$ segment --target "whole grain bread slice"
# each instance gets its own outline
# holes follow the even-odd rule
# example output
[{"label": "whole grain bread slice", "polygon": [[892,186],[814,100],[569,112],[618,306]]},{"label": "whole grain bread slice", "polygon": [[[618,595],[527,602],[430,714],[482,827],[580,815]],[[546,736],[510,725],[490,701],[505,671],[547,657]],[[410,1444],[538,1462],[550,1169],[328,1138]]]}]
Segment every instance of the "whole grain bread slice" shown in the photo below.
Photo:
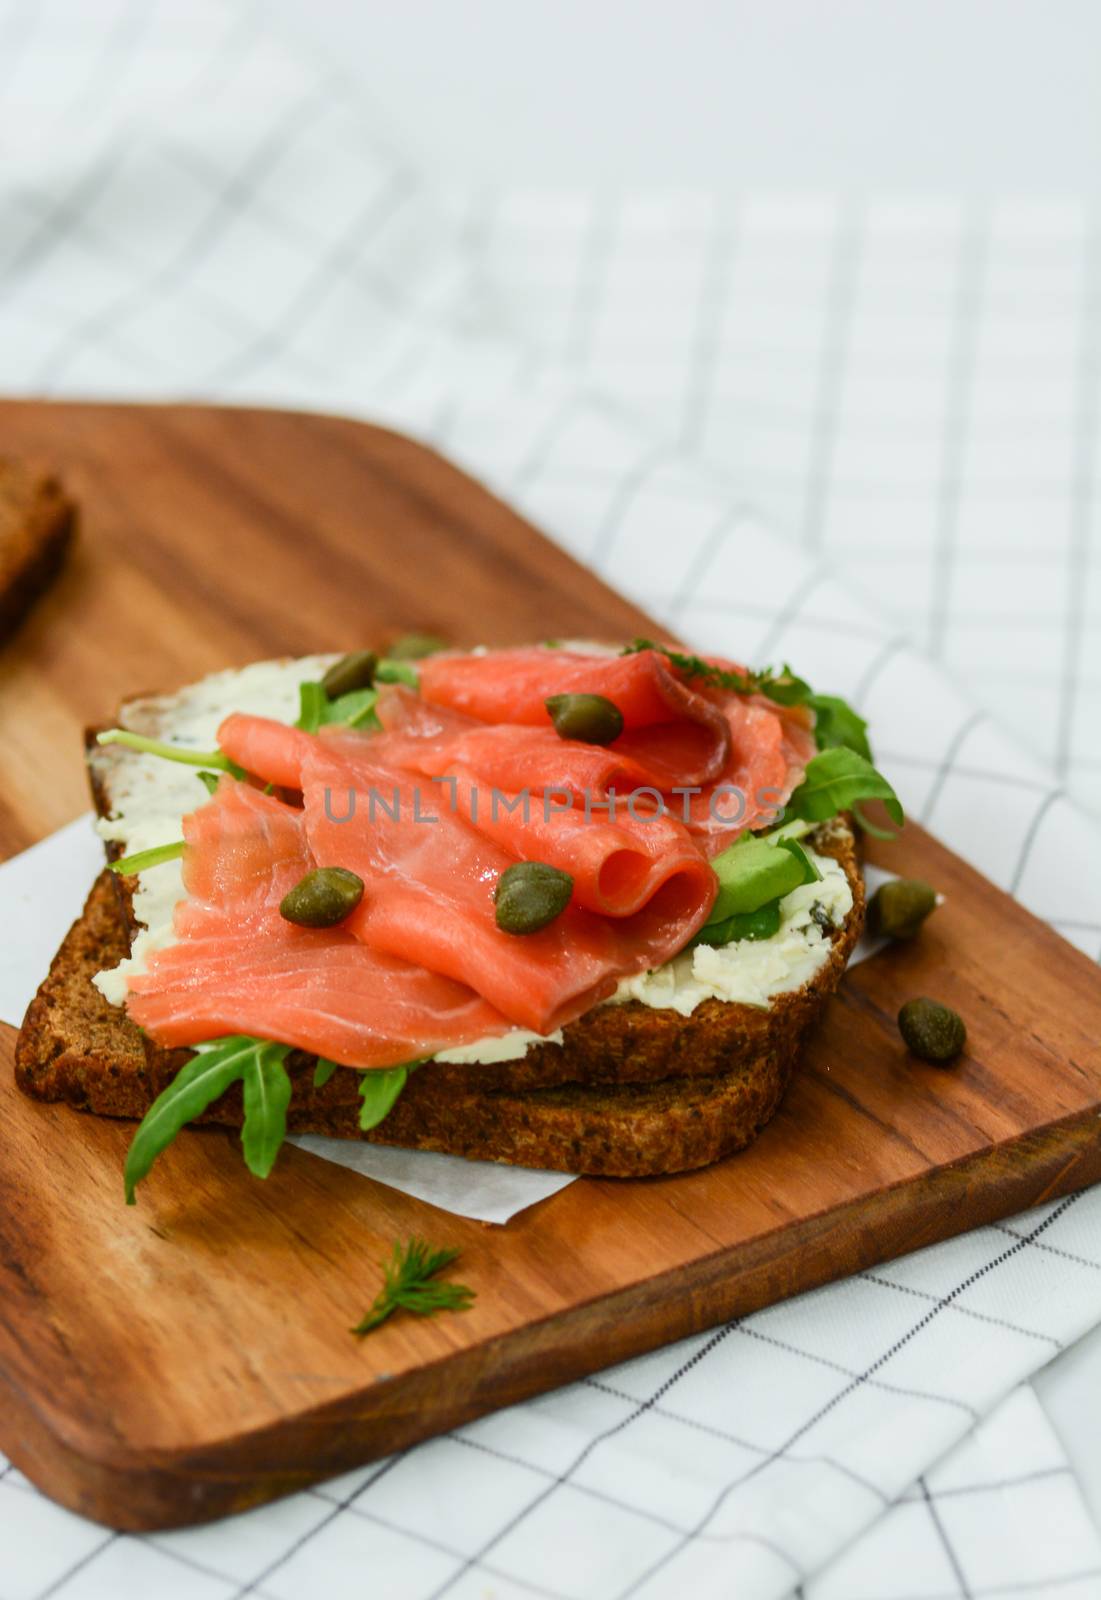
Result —
[{"label": "whole grain bread slice", "polygon": [[[639,1176],[680,1171],[708,1164],[747,1145],[773,1114],[793,1071],[804,1036],[838,983],[863,923],[863,890],[853,833],[840,819],[818,829],[813,846],[841,862],[853,890],[854,906],[843,927],[835,929],[828,961],[804,988],[777,996],[767,1009],[707,999],[689,1017],[632,1002],[598,1007],[564,1029],[563,1043],[534,1046],[521,1061],[467,1067],[431,1062],[417,1070],[385,1123],[364,1135],[358,1127],[358,1074],[340,1071],[319,1089],[313,1085],[313,1059],[299,1052],[287,1059],[294,1087],[288,1120],[291,1129],[592,1175]],[[162,1051],[98,993],[90,978],[128,953],[129,939],[110,873],[98,878],[82,914],[64,941],[24,1020],[16,1052],[16,1081],[31,1097],[64,1102],[101,1115],[139,1118],[188,1058],[188,1051]],[[200,1120],[239,1127],[243,1116],[239,1090],[232,1090]]]},{"label": "whole grain bread slice", "polygon": [[53,475],[27,463],[0,458],[0,641],[19,623],[38,594],[50,583],[60,567],[75,532],[76,508]]}]

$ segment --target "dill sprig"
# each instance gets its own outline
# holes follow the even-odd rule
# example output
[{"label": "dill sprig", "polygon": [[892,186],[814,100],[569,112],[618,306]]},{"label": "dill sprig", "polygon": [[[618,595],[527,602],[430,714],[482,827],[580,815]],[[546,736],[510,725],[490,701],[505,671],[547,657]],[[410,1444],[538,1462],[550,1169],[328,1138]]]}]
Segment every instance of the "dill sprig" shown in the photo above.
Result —
[{"label": "dill sprig", "polygon": [[440,1273],[453,1264],[461,1252],[456,1248],[433,1249],[423,1239],[413,1236],[404,1243],[396,1242],[389,1262],[384,1264],[384,1282],[383,1287],[365,1316],[351,1331],[358,1336],[363,1336],[378,1326],[399,1309],[419,1315],[431,1315],[439,1311],[468,1309],[475,1297],[475,1291],[465,1285],[435,1281]]},{"label": "dill sprig", "polygon": [[631,654],[651,650],[664,655],[669,662],[687,677],[701,679],[719,688],[739,694],[762,693],[782,704],[800,703],[810,694],[809,688],[786,664],[778,673],[769,667],[743,673],[719,667],[694,654],[679,652],[650,640],[637,638],[620,653]]}]

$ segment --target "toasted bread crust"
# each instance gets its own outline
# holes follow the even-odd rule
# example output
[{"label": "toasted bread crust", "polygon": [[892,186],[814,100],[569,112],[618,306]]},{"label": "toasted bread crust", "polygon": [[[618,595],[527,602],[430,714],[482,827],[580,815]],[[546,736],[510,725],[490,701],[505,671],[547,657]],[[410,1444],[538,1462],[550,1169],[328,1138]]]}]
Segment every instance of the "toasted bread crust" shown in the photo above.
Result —
[{"label": "toasted bread crust", "polygon": [[0,632],[6,633],[17,625],[39,593],[51,582],[62,562],[76,528],[76,507],[53,476],[23,463],[0,459]]},{"label": "toasted bread crust", "polygon": [[[842,862],[853,888],[854,910],[835,936],[830,958],[809,985],[776,998],[767,1010],[708,999],[688,1017],[637,1003],[599,1007],[566,1028],[562,1044],[537,1046],[518,1062],[463,1066],[429,1063],[417,1071],[385,1123],[365,1136],[358,1127],[358,1074],[338,1071],[322,1088],[313,1087],[313,1060],[297,1051],[288,1060],[294,1087],[288,1121],[291,1129],[566,1171],[612,1176],[666,1173],[704,1165],[748,1144],[779,1105],[806,1031],[839,981],[862,925],[863,895],[853,836],[844,823],[821,828],[814,845]],[[16,1079],[27,1094],[108,1116],[140,1118],[188,1057],[189,1051],[162,1051],[91,985],[91,975],[125,956],[129,942],[110,873],[97,879],[82,915],[64,942],[25,1018],[16,1053]],[[238,1127],[243,1119],[239,1091],[233,1089],[200,1120]]]}]

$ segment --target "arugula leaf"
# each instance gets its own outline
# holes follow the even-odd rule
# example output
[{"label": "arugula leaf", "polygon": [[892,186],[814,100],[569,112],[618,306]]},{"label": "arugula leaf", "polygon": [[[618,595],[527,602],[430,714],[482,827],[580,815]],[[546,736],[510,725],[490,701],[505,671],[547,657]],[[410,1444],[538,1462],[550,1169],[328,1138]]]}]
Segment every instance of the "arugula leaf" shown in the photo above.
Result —
[{"label": "arugula leaf", "polygon": [[891,830],[880,827],[870,821],[860,804],[854,802],[851,808],[854,819],[862,831],[877,839],[888,841],[897,837]]},{"label": "arugula leaf", "polygon": [[310,733],[316,733],[322,725],[339,725],[355,727],[365,725],[380,726],[373,714],[378,692],[370,687],[353,690],[332,700],[327,695],[322,684],[316,681],[307,681],[299,684],[300,713],[295,726]]},{"label": "arugula leaf", "polygon": [[810,693],[804,701],[815,713],[815,739],[820,750],[840,746],[851,749],[868,761],[872,761],[872,752],[867,736],[867,722],[840,697]]},{"label": "arugula leaf", "polygon": [[863,800],[877,798],[883,801],[890,816],[900,827],[904,821],[903,808],[890,784],[863,756],[841,745],[823,751],[808,763],[803,782],[792,794],[785,809],[785,818],[798,817],[821,822]]},{"label": "arugula leaf", "polygon": [[364,1071],[361,1076],[360,1091],[362,1103],[359,1118],[359,1124],[362,1131],[369,1131],[380,1124],[387,1117],[407,1083],[410,1066],[404,1065],[389,1069],[375,1069]]},{"label": "arugula leaf", "polygon": [[238,779],[246,777],[245,771],[219,750],[203,752],[153,739],[124,729],[117,728],[103,731],[97,735],[97,743],[101,745],[117,744],[140,753],[150,754],[182,764],[228,772]]},{"label": "arugula leaf", "polygon": [[179,840],[119,858],[110,863],[110,870],[119,875],[128,875],[135,874],[164,862],[182,857],[186,847],[185,841]]},{"label": "arugula leaf", "polygon": [[292,1084],[284,1063],[288,1047],[257,1042],[258,1047],[246,1062],[243,1081],[244,1122],[240,1136],[246,1164],[254,1176],[264,1179],[269,1176],[286,1136],[286,1115],[292,1091]]},{"label": "arugula leaf", "polygon": [[195,1053],[153,1104],[136,1131],[126,1158],[124,1177],[127,1204],[134,1204],[136,1187],[148,1173],[157,1157],[186,1125],[200,1115],[234,1083],[244,1079],[245,1123],[242,1134],[246,1163],[258,1177],[268,1176],[285,1133],[285,1114],[292,1087],[284,1065],[290,1047],[245,1035],[232,1035],[195,1045]]},{"label": "arugula leaf", "polygon": [[351,1331],[358,1336],[363,1336],[381,1324],[397,1310],[404,1309],[418,1315],[430,1315],[442,1310],[467,1310],[475,1299],[475,1291],[465,1285],[435,1282],[439,1274],[454,1263],[460,1252],[455,1248],[433,1249],[422,1239],[413,1236],[403,1244],[396,1241],[390,1261],[383,1264],[384,1285],[366,1315]]},{"label": "arugula leaf", "polygon": [[299,683],[299,715],[294,726],[304,731],[315,733],[320,726],[327,697],[320,681],[304,681]]},{"label": "arugula leaf", "polygon": [[714,947],[721,947],[738,940],[759,940],[771,938],[780,930],[780,896],[771,901],[751,912],[735,914],[717,922],[708,923],[695,936],[690,943],[690,947],[704,944]]},{"label": "arugula leaf", "polygon": [[771,668],[765,668],[757,675],[759,691],[773,701],[786,707],[809,703],[812,693],[809,684],[795,674],[786,662],[778,675],[773,673]]},{"label": "arugula leaf", "polygon": [[[360,1072],[359,1090],[362,1102],[360,1113],[360,1126],[363,1131],[368,1131],[382,1122],[392,1109],[405,1086],[410,1072],[421,1063],[417,1060],[389,1069],[371,1069]],[[338,1063],[320,1057],[315,1068],[313,1083],[315,1088],[323,1087],[338,1069]]]},{"label": "arugula leaf", "polygon": [[371,687],[351,691],[329,703],[328,714],[324,720],[328,723],[353,727],[366,726],[381,727],[374,712],[378,692]]},{"label": "arugula leaf", "polygon": [[127,1204],[134,1204],[136,1186],[148,1173],[157,1157],[172,1141],[184,1126],[198,1116],[242,1075],[241,1046],[254,1043],[239,1035],[201,1047],[152,1105],[139,1126],[130,1145],[125,1165],[124,1179]]},{"label": "arugula leaf", "polygon": [[419,676],[414,666],[407,660],[391,658],[381,659],[376,667],[375,681],[382,683],[398,683],[414,689],[419,688]]}]

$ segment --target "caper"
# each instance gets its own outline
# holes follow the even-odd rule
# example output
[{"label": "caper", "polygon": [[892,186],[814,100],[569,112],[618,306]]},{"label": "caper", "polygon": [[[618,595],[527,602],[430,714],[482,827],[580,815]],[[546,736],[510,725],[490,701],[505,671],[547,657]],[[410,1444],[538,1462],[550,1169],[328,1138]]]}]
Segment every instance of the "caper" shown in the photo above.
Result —
[{"label": "caper", "polygon": [[621,711],[611,700],[599,694],[585,693],[568,693],[551,696],[544,703],[559,737],[605,747],[613,742],[623,731],[624,721]]},{"label": "caper", "polygon": [[322,867],[308,872],[280,901],[280,913],[285,920],[301,926],[319,928],[335,926],[350,915],[360,903],[364,892],[364,881],[351,870],[340,867]]},{"label": "caper", "polygon": [[416,660],[439,652],[447,648],[446,641],[434,635],[413,633],[401,637],[392,643],[384,652],[388,660]]},{"label": "caper", "polygon": [[544,928],[564,911],[571,897],[573,882],[571,875],[550,865],[535,861],[526,861],[513,864],[501,874],[495,891],[496,921],[500,930],[513,934],[531,934]]},{"label": "caper", "polygon": [[903,1039],[909,1050],[920,1059],[937,1064],[947,1064],[960,1054],[966,1042],[966,1027],[960,1016],[953,1009],[926,997],[919,997],[905,1003],[898,1013],[898,1026]]},{"label": "caper", "polygon": [[373,683],[378,660],[376,653],[371,651],[359,651],[346,655],[331,666],[322,678],[322,687],[330,701],[352,691],[370,687]]},{"label": "caper", "polygon": [[869,901],[867,916],[868,931],[874,936],[895,939],[907,939],[916,935],[927,916],[934,910],[937,902],[936,891],[922,880],[898,879],[883,883]]}]

